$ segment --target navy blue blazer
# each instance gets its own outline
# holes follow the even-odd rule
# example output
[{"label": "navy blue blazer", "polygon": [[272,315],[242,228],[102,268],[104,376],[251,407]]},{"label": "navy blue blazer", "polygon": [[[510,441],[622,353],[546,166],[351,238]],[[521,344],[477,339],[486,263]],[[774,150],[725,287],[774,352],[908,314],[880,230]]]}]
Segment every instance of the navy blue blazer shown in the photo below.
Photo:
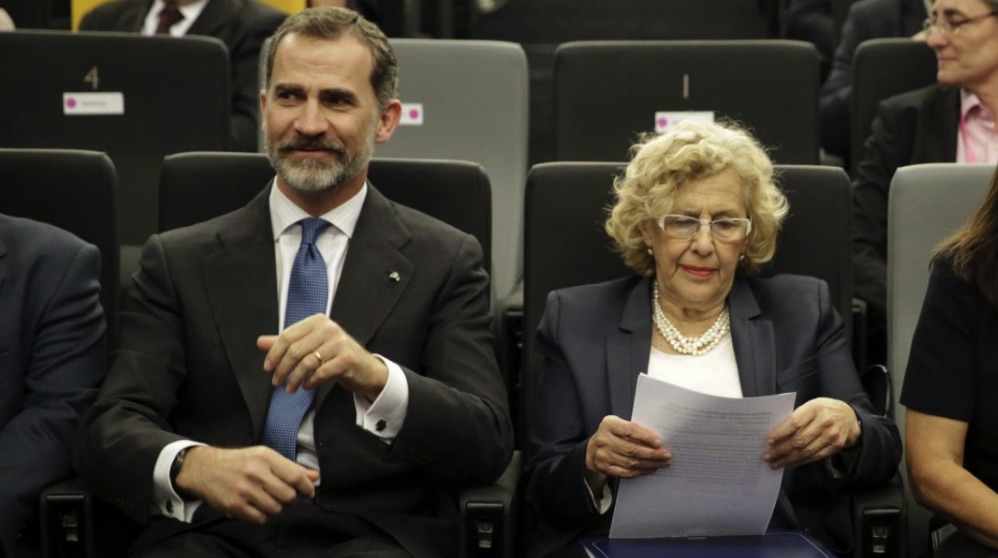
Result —
[{"label": "navy blue blazer", "polygon": [[[527,503],[540,520],[530,555],[541,556],[582,536],[606,533],[613,512],[600,516],[593,505],[583,481],[586,442],[607,414],[630,419],[638,374],[647,371],[652,339],[651,287],[649,278],[630,277],[609,282],[551,292],[537,335],[545,363],[538,393],[537,414],[531,433],[531,455],[525,470]],[[848,501],[841,493],[883,484],[893,478],[901,455],[901,442],[894,422],[877,414],[861,386],[853,364],[842,321],[834,309],[826,283],[810,277],[785,275],[767,279],[737,279],[728,297],[732,339],[743,393],[746,397],[796,392],[795,407],[818,396],[840,399],[852,405],[862,422],[863,435],[851,468],[834,475],[829,459],[786,470],[773,519],[774,525],[809,530],[834,549],[847,549],[852,540]]]},{"label": "navy blue blazer", "polygon": [[16,537],[37,505],[39,493],[47,485],[69,476],[71,444],[81,415],[91,404],[106,370],[105,323],[99,300],[100,253],[95,247],[60,229],[30,220],[0,215],[0,397],[0,555],[13,556]]}]

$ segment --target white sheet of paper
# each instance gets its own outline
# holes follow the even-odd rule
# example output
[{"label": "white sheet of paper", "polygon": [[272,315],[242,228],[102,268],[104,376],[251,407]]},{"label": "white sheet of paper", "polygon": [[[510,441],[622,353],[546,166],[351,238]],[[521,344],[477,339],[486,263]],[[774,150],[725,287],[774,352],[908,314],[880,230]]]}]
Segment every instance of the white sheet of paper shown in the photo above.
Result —
[{"label": "white sheet of paper", "polygon": [[759,535],[765,532],[773,512],[783,475],[783,469],[773,470],[762,459],[768,433],[792,414],[795,397],[793,392],[764,397],[734,398],[719,397],[688,390],[642,374],[638,378],[632,420],[656,432],[671,451],[673,464],[650,475],[620,481],[610,533],[610,538],[650,538],[740,535]]}]

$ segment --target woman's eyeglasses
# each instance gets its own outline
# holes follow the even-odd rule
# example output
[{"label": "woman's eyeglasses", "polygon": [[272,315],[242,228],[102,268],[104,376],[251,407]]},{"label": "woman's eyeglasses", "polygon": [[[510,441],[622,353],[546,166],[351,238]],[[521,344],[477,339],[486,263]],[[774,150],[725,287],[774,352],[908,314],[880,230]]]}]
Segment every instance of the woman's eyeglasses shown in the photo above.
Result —
[{"label": "woman's eyeglasses", "polygon": [[923,30],[927,35],[937,31],[945,36],[956,35],[961,27],[997,15],[993,11],[988,13],[973,17],[967,18],[960,16],[947,16],[940,18],[934,16],[926,19],[923,23]]},{"label": "woman's eyeglasses", "polygon": [[657,222],[660,228],[671,237],[682,239],[688,239],[697,234],[702,226],[709,226],[712,238],[718,241],[730,242],[743,240],[751,231],[752,219],[744,218],[724,218],[712,220],[703,220],[686,215],[670,214],[662,217]]}]

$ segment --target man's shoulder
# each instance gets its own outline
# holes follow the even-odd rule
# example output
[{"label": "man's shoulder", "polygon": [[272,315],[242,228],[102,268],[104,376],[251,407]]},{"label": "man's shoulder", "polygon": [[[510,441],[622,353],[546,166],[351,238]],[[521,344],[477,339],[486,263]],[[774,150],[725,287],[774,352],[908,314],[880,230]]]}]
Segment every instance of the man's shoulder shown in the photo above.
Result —
[{"label": "man's shoulder", "polygon": [[850,7],[848,15],[849,19],[859,22],[864,22],[870,25],[887,28],[896,26],[900,13],[901,5],[898,0],[856,0]]},{"label": "man's shoulder", "polygon": [[97,6],[83,16],[80,25],[80,29],[86,31],[134,31],[121,17],[138,12],[145,13],[151,5],[150,0],[114,0]]},{"label": "man's shoulder", "polygon": [[246,30],[260,28],[264,28],[269,33],[273,32],[286,18],[288,14],[268,5],[252,0],[209,0],[210,4],[202,13],[202,17],[210,17],[225,28]]},{"label": "man's shoulder", "polygon": [[952,109],[955,117],[959,109],[960,97],[959,88],[934,84],[899,94],[881,101],[878,107],[877,117],[890,130],[910,130],[904,134],[909,135],[914,132],[915,126],[924,119],[934,119]]},{"label": "man's shoulder", "polygon": [[567,287],[552,292],[548,296],[557,298],[562,314],[568,313],[574,315],[605,315],[609,313],[619,313],[626,304],[634,291],[640,285],[648,285],[647,279],[637,275],[630,275],[604,282]]},{"label": "man's shoulder", "polygon": [[888,109],[897,110],[923,110],[927,107],[938,103],[959,102],[959,88],[944,86],[937,84],[932,84],[927,86],[902,93],[888,98],[881,102],[881,106]]},{"label": "man's shoulder", "polygon": [[40,258],[46,256],[73,254],[86,247],[91,245],[70,232],[49,224],[25,218],[16,217],[0,214],[0,239],[7,253],[12,253],[16,257]]},{"label": "man's shoulder", "polygon": [[260,20],[278,20],[282,21],[286,18],[288,14],[271,6],[255,0],[240,0],[241,4],[240,12],[247,17],[251,17]]},{"label": "man's shoulder", "polygon": [[816,277],[792,274],[779,274],[768,277],[749,277],[741,280],[750,290],[761,313],[784,326],[791,324],[797,324],[808,316],[817,316],[821,308],[831,305],[831,296],[829,288],[825,281]]},{"label": "man's shoulder", "polygon": [[811,276],[784,273],[766,277],[750,277],[743,279],[755,293],[768,295],[775,300],[779,301],[782,296],[790,299],[787,303],[792,305],[796,302],[792,299],[800,296],[805,293],[815,293],[824,285],[827,290],[827,284],[824,280]]},{"label": "man's shoulder", "polygon": [[389,200],[389,202],[399,220],[414,234],[424,234],[432,236],[439,235],[443,237],[462,237],[467,235],[454,226],[444,221],[419,210],[403,204]]},{"label": "man's shoulder", "polygon": [[254,217],[245,206],[227,213],[196,223],[161,232],[156,236],[163,245],[185,247],[189,248],[210,242],[216,244],[220,236],[227,236],[236,234],[240,231],[252,229],[253,226],[260,227],[269,226],[268,222],[259,216]]}]

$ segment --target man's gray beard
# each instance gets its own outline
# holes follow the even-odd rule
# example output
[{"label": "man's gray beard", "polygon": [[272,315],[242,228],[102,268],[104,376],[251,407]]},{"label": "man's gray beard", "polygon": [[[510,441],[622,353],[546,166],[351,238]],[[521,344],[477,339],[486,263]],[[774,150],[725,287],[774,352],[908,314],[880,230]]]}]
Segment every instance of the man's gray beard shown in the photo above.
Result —
[{"label": "man's gray beard", "polygon": [[304,195],[313,195],[338,189],[359,175],[369,160],[373,150],[370,146],[361,153],[353,156],[345,150],[339,154],[345,160],[328,163],[311,159],[303,159],[299,161],[293,161],[287,157],[280,154],[279,150],[267,145],[268,157],[276,171],[293,190]]}]

